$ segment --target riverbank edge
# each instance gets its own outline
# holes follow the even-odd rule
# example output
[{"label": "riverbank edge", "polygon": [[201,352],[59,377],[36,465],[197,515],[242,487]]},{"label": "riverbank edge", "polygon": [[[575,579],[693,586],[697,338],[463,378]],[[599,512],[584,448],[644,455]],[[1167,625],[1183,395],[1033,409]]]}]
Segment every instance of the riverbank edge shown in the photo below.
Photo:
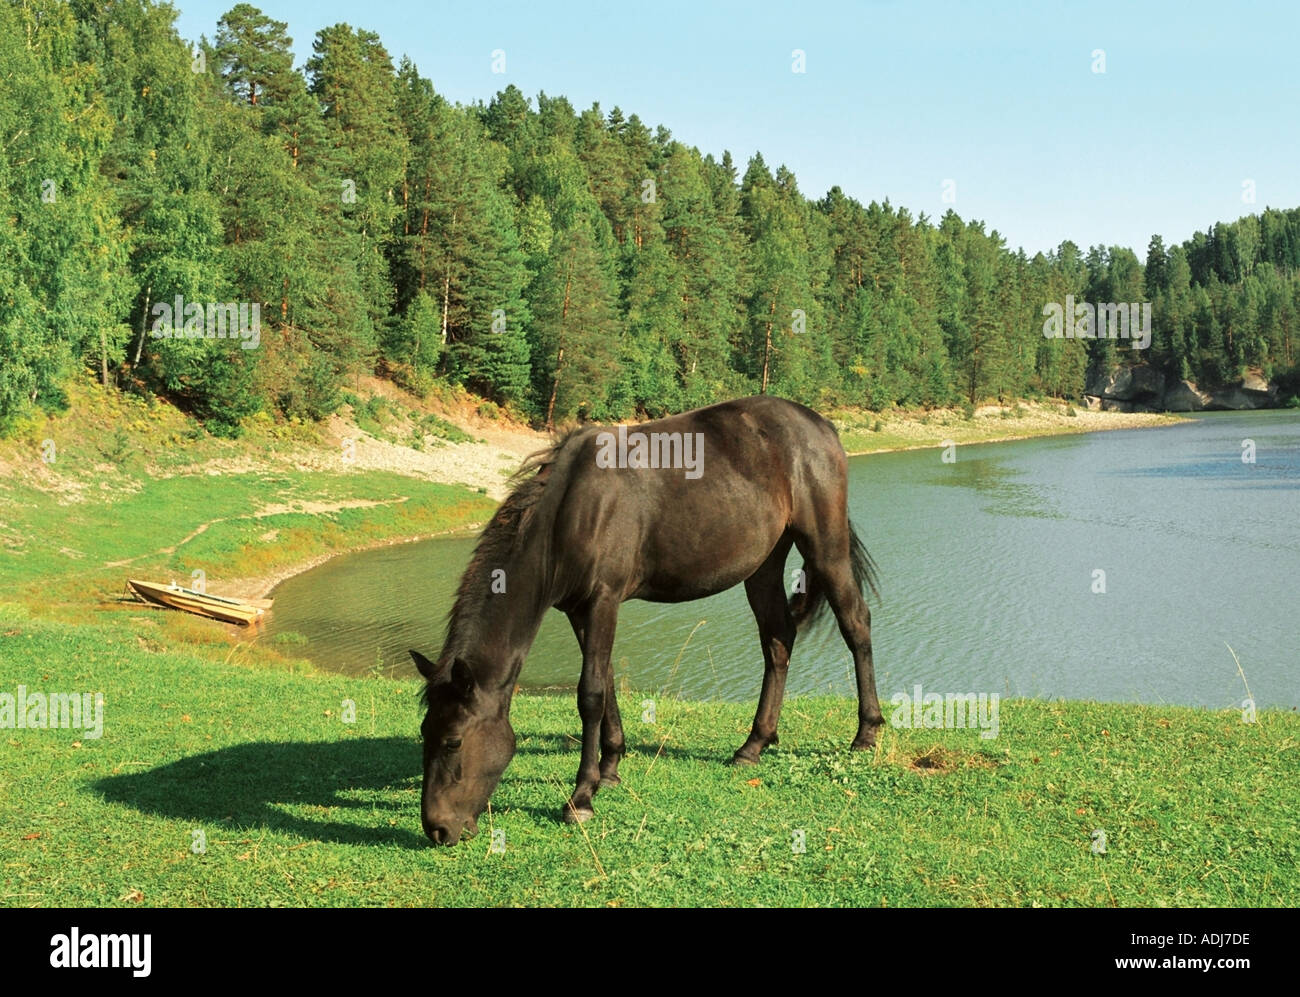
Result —
[{"label": "riverbank edge", "polygon": [[266,599],[281,584],[289,579],[318,567],[340,556],[362,553],[367,551],[440,538],[466,537],[474,535],[486,525],[486,520],[431,533],[421,533],[383,538],[340,550],[325,551],[311,556],[303,561],[285,566],[265,575],[232,578],[223,582],[223,589],[237,590],[247,598]]},{"label": "riverbank edge", "polygon": [[[241,590],[249,598],[268,598],[284,582],[330,561],[339,556],[432,539],[466,537],[473,536],[487,524],[483,521],[442,531],[386,538],[341,550],[322,552],[295,564],[286,566],[264,576],[253,575],[231,579],[227,584],[228,588]],[[1081,427],[1062,425],[1039,427],[1038,431],[1013,433],[1005,436],[954,441],[957,446],[1010,443],[1053,436],[1082,435],[1098,432],[1166,427],[1188,424],[1197,420],[1183,416],[1160,413],[1093,413],[1115,423],[1108,425],[1085,424]],[[849,458],[943,448],[947,441],[939,440],[869,449],[845,449]],[[910,418],[906,421],[921,425],[915,420]]]},{"label": "riverbank edge", "polygon": [[[1093,426],[1085,428],[1072,428],[1066,427],[1039,432],[1021,433],[985,439],[974,439],[966,441],[953,441],[956,446],[966,446],[1020,442],[1028,440],[1061,436],[1086,435],[1094,433],[1141,429],[1168,428],[1191,423],[1196,420],[1183,417],[1172,417],[1168,421],[1148,422],[1137,422],[1130,424],[1107,426]],[[947,443],[940,441],[867,449],[846,449],[846,456],[851,457],[871,456],[931,449],[942,449]]]}]

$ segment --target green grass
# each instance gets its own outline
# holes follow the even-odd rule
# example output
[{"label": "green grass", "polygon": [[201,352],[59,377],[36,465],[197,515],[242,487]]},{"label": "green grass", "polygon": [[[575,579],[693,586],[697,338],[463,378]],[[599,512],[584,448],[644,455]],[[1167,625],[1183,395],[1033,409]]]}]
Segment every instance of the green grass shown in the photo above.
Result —
[{"label": "green grass", "polygon": [[[83,618],[88,604],[99,607],[122,591],[126,577],[188,582],[199,569],[216,592],[224,579],[269,576],[323,554],[340,552],[391,539],[448,532],[488,520],[496,504],[465,487],[431,483],[386,472],[342,474],[291,470],[215,476],[190,475],[136,482],[136,491],[123,489],[112,501],[85,501],[59,506],[30,486],[11,485],[0,542],[0,590],[71,619]],[[334,508],[349,503],[381,503],[372,505]]]},{"label": "green grass", "polygon": [[[173,411],[125,396],[114,399],[90,394],[69,418],[31,427],[23,437],[5,442],[0,459],[23,472],[0,479],[0,592],[17,593],[46,605],[70,604],[79,613],[89,593],[102,600],[117,595],[127,576],[188,579],[196,568],[204,571],[210,584],[232,577],[266,576],[319,555],[392,539],[450,531],[487,520],[496,504],[462,486],[438,484],[389,472],[358,472],[339,461],[336,470],[299,470],[294,456],[302,441],[281,441],[270,431],[246,441],[184,440],[184,421]],[[40,440],[54,439],[58,454],[51,465],[40,461]]]},{"label": "green grass", "polygon": [[[272,669],[223,662],[202,647],[170,649],[148,642],[131,616],[84,626],[39,620],[10,605],[0,607],[0,690],[103,691],[105,735],[94,741],[73,730],[0,730],[0,857],[7,905],[829,905],[1294,905],[1300,902],[1298,716],[1265,711],[1259,725],[1243,725],[1239,713],[1072,702],[1004,701],[999,738],[982,741],[974,731],[885,730],[877,753],[850,753],[856,706],[846,699],[798,698],[786,703],[780,742],[756,768],[731,769],[721,764],[744,738],[750,706],[660,700],[655,725],[639,723],[641,694],[622,695],[631,751],[622,766],[623,785],[597,795],[597,818],[580,828],[556,821],[576,769],[579,725],[572,697],[518,696],[512,714],[520,745],[476,837],[448,850],[429,845],[420,831],[416,683],[301,673],[291,662]],[[356,723],[342,723],[343,700],[356,703]],[[206,835],[206,853],[191,852],[195,829]],[[1106,854],[1091,851],[1096,830],[1105,832]],[[504,853],[491,851],[492,831],[503,832]],[[796,831],[803,831],[804,853],[793,851]]]}]

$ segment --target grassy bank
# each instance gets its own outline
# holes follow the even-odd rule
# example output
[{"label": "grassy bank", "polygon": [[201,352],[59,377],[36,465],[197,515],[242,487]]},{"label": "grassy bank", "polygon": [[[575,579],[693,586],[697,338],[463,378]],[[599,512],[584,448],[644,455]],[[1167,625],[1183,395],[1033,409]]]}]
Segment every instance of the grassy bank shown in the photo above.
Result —
[{"label": "grassy bank", "polygon": [[205,436],[170,407],[92,390],[81,393],[71,413],[33,425],[0,449],[0,598],[21,601],[41,613],[84,622],[88,606],[98,613],[121,613],[115,602],[128,576],[189,582],[201,570],[212,593],[257,595],[266,582],[324,556],[377,543],[474,527],[489,518],[496,502],[477,490],[392,471],[361,467],[315,427],[253,427],[247,439],[229,442]]},{"label": "grassy bank", "polygon": [[[1251,905],[1300,903],[1298,811],[1300,717],[1272,711],[1246,726],[1237,712],[1017,700],[1002,703],[999,738],[982,741],[975,731],[885,730],[877,754],[847,752],[856,710],[849,699],[803,698],[787,702],[780,744],[754,769],[722,766],[748,729],[749,706],[659,701],[656,725],[635,722],[641,695],[624,695],[631,752],[623,764],[624,785],[597,796],[598,818],[581,828],[555,821],[576,769],[578,720],[572,698],[518,696],[512,716],[520,747],[477,837],[449,850],[428,846],[419,830],[416,684],[252,669],[150,644],[129,620],[78,626],[30,618],[13,605],[0,608],[1,692],[25,681],[30,689],[105,692],[103,737],[96,741],[75,730],[4,730],[0,776],[3,903],[11,905],[763,905]],[[355,702],[356,722],[343,723],[344,700]],[[1105,854],[1093,854],[1096,830],[1105,833]],[[207,850],[193,851],[200,830]]]}]

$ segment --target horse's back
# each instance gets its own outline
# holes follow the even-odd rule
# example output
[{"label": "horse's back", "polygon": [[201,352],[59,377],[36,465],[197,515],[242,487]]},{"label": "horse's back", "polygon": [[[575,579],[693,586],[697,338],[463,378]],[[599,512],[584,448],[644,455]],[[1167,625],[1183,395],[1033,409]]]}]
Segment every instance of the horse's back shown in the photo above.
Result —
[{"label": "horse's back", "polygon": [[[751,575],[791,525],[808,522],[829,504],[814,497],[820,490],[843,491],[844,454],[832,425],[807,407],[768,395],[720,403],[638,425],[584,430],[575,439],[562,508],[556,522],[556,539],[580,589],[608,586],[629,597],[669,601],[692,599],[728,588]],[[664,459],[649,467],[629,459],[634,446],[661,447],[654,456],[690,452],[694,467],[673,467]]]},{"label": "horse's back", "polygon": [[774,396],[758,395],[721,403],[689,412],[677,417],[711,425],[716,436],[730,435],[737,443],[735,453],[742,455],[736,467],[744,475],[763,480],[765,491],[773,495],[788,525],[803,533],[815,532],[820,522],[847,520],[847,457],[834,425],[816,411],[793,401]]}]

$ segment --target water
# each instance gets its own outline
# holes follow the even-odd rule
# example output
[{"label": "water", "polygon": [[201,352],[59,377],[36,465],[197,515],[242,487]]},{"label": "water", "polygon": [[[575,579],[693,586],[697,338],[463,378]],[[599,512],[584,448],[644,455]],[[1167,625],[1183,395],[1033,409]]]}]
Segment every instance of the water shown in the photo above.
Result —
[{"label": "water", "polygon": [[[880,569],[883,602],[873,602],[873,635],[881,700],[921,684],[927,692],[967,692],[1225,707],[1240,705],[1247,691],[1225,642],[1236,651],[1257,705],[1294,706],[1300,703],[1300,412],[1213,413],[1186,425],[959,447],[954,464],[943,464],[938,450],[878,455],[850,460],[850,513]],[[342,556],[279,586],[268,634],[292,631],[310,638],[301,651],[322,666],[356,674],[381,666],[387,674],[415,674],[405,650],[413,647],[434,658],[441,646],[444,618],[474,540],[453,537]],[[763,670],[756,629],[741,587],[706,600],[672,606],[630,601],[622,609],[614,652],[616,678],[635,688],[698,698],[755,701]],[[828,615],[825,624],[796,641],[788,682],[789,694],[855,694],[850,657]],[[551,612],[519,680],[528,689],[574,688],[580,667],[578,648],[565,617]],[[1256,463],[1242,463],[1243,439],[1256,443]],[[801,563],[793,552],[787,570]]]}]

